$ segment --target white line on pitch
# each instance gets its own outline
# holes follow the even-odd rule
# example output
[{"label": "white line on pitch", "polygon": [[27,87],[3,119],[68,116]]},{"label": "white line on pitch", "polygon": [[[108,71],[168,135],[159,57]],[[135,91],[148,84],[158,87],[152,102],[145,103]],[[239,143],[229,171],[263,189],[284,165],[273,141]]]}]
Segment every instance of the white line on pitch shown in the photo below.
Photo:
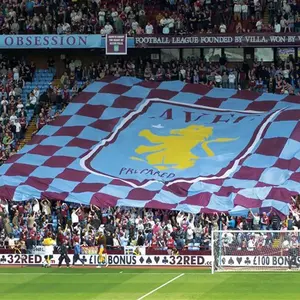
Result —
[{"label": "white line on pitch", "polygon": [[[106,272],[101,273],[101,270],[99,273],[95,272],[87,273],[75,273],[67,272],[69,273],[64,272],[54,273],[47,273],[46,271],[44,272],[39,272],[33,273],[29,272],[29,273],[24,272],[20,273],[15,273],[17,272],[12,273],[0,272],[0,275],[11,275],[13,276],[17,274],[18,275],[26,274],[27,275],[29,274],[44,275],[63,276],[67,274],[68,275],[73,276],[92,275],[114,275],[118,274],[127,275],[159,275],[163,274],[168,275],[174,275],[178,274],[178,272],[170,273],[171,272],[165,273],[150,273],[144,272],[146,273],[132,272],[124,272],[104,273]],[[211,273],[200,273],[202,272],[196,273],[198,272],[192,273],[190,272],[186,274],[189,275],[189,274],[194,275],[211,275]]]},{"label": "white line on pitch", "polygon": [[184,273],[181,274],[172,279],[168,281],[162,285],[153,290],[139,298],[136,300],[140,300],[143,299],[152,294],[158,290],[162,288],[167,285],[176,280],[184,275]]},{"label": "white line on pitch", "polygon": [[[158,272],[153,273],[147,272],[143,273],[137,272],[124,272],[104,273],[106,272],[101,273],[101,270],[99,273],[95,272],[87,273],[81,273],[63,272],[55,273],[44,271],[46,272],[35,272],[37,273],[26,272],[18,273],[14,272],[8,273],[10,272],[0,272],[0,275],[9,275],[13,276],[18,275],[32,275],[30,274],[40,275],[65,276],[66,274],[72,276],[93,275],[97,274],[98,275],[113,275],[117,274],[128,275],[159,275],[163,274],[168,275],[174,275],[177,273],[156,273]],[[239,276],[242,274],[257,274],[261,275],[274,274],[278,274],[287,273],[286,270],[281,270],[276,271],[248,271],[232,272],[234,271],[218,272],[213,275],[213,276],[218,275],[216,276],[235,275]],[[205,275],[212,276],[212,274],[210,273],[194,272],[190,272],[185,274],[186,275],[201,275],[201,276]],[[300,271],[295,269],[290,272],[292,273],[300,273]]]}]

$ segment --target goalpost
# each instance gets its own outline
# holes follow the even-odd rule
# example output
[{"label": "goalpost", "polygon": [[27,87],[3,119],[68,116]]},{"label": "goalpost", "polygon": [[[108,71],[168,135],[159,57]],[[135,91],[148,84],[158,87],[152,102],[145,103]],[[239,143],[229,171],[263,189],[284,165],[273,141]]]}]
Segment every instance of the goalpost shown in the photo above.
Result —
[{"label": "goalpost", "polygon": [[212,273],[216,272],[237,271],[279,271],[296,270],[300,269],[300,254],[299,250],[300,240],[300,232],[288,230],[283,231],[275,230],[249,230],[245,231],[233,230],[217,230],[212,232],[211,248],[212,256]]}]

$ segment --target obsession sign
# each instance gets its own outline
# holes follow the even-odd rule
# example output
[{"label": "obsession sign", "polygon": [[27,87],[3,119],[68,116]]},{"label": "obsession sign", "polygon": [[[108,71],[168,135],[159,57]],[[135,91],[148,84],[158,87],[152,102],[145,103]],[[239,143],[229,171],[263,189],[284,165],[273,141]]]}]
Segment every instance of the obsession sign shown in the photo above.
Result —
[{"label": "obsession sign", "polygon": [[14,48],[76,48],[100,48],[102,39],[101,35],[4,35],[0,37],[0,48],[5,48],[9,47]]}]

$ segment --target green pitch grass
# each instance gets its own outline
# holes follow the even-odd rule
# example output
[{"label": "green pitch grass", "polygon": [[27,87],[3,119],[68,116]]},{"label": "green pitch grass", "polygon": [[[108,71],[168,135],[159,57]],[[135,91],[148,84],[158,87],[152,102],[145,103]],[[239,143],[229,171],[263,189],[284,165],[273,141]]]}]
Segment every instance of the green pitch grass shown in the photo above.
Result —
[{"label": "green pitch grass", "polygon": [[21,300],[77,300],[120,299],[137,300],[176,277],[183,273],[185,274],[142,299],[173,299],[209,299],[216,300],[253,299],[257,300],[266,299],[300,299],[300,272],[262,273],[219,273],[212,275],[208,271],[179,269],[95,269],[70,268],[70,269],[53,267],[48,269],[28,267],[24,268],[0,268],[0,300],[10,299]]}]

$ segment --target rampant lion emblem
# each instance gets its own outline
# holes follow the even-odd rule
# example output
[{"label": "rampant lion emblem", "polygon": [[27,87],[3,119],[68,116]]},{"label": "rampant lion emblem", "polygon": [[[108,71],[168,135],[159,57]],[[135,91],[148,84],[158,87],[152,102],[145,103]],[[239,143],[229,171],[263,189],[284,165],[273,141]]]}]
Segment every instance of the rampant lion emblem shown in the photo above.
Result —
[{"label": "rampant lion emblem", "polygon": [[218,142],[229,142],[237,139],[235,138],[218,138],[213,140],[209,140],[213,133],[213,127],[208,127],[201,125],[191,125],[185,128],[170,130],[170,136],[161,136],[154,134],[149,130],[142,130],[138,135],[147,139],[150,143],[155,144],[150,146],[142,145],[136,148],[135,152],[139,155],[147,154],[145,159],[137,157],[130,157],[134,160],[145,161],[157,169],[160,170],[176,169],[183,170],[194,166],[196,162],[200,157],[195,155],[191,152],[193,148],[200,144],[208,157],[214,156],[214,152],[209,148],[208,144]]}]

